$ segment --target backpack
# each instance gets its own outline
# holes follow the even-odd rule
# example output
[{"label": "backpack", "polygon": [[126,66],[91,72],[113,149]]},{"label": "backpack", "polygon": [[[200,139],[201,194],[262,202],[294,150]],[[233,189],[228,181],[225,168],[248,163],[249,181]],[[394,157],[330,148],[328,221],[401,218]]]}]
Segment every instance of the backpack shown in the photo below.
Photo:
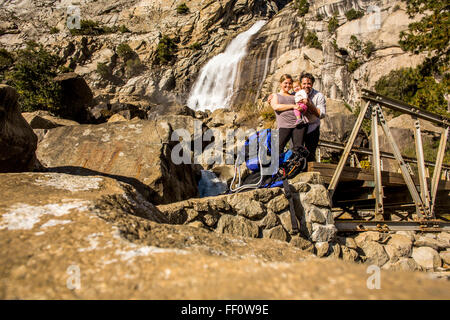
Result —
[{"label": "backpack", "polygon": [[[256,188],[262,188],[281,187],[283,184],[283,179],[290,179],[306,169],[309,151],[304,147],[294,150],[289,150],[280,154],[279,161],[278,170],[268,175],[262,175],[262,169],[265,165],[261,161],[261,154],[271,155],[271,129],[265,129],[255,133],[245,141],[242,152],[238,156],[235,167],[235,174],[229,188],[229,192],[238,192],[245,189]],[[239,184],[237,188],[232,189],[240,163],[239,158],[243,156],[247,167],[252,173],[245,178],[242,185],[240,179],[240,170],[239,173]],[[257,143],[256,154],[254,149],[250,150],[250,144]],[[265,152],[260,152],[263,147]]]}]

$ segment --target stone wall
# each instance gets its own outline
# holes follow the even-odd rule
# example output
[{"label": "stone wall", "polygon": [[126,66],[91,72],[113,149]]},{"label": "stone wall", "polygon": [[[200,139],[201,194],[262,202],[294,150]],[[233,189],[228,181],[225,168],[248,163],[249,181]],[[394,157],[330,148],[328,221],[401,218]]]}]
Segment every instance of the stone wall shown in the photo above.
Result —
[{"label": "stone wall", "polygon": [[214,197],[198,198],[156,207],[166,215],[169,223],[188,225],[211,230],[220,233],[252,238],[268,238],[288,242],[321,258],[338,258],[346,261],[377,265],[383,269],[393,270],[441,272],[442,276],[447,277],[450,264],[450,232],[428,233],[405,231],[384,233],[371,231],[342,235],[338,235],[336,229],[326,188],[321,181],[320,174],[315,172],[306,172],[289,181],[293,189],[296,217],[300,227],[300,233],[293,232],[288,202],[282,188],[259,189],[233,194]]},{"label": "stone wall", "polygon": [[289,207],[289,202],[285,196],[282,188],[258,189],[234,194],[188,200],[171,204],[158,206],[159,210],[166,214],[170,223],[188,225],[206,228],[219,233],[226,233],[238,236],[257,238],[270,238],[288,242],[307,251],[314,252],[314,243],[319,246],[334,240],[337,232],[331,211],[326,188],[321,183],[320,174],[308,172],[301,174],[290,182],[293,194],[297,222],[300,227],[300,233],[293,232]]}]

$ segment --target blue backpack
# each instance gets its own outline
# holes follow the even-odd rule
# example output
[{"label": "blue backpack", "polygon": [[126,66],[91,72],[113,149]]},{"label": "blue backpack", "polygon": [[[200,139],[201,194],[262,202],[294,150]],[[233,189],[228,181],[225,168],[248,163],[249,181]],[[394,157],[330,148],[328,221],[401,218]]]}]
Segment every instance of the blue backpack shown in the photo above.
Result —
[{"label": "blue backpack", "polygon": [[[244,180],[243,185],[235,189],[231,189],[236,177],[234,177],[229,190],[233,192],[238,192],[244,189],[253,188],[262,188],[281,187],[283,184],[283,179],[288,179],[293,177],[300,172],[305,170],[307,163],[306,159],[309,153],[304,147],[299,150],[289,150],[280,154],[278,170],[268,175],[263,175],[261,171],[262,167],[269,166],[264,162],[260,157],[261,148],[265,148],[262,154],[270,156],[272,151],[271,144],[272,133],[271,129],[265,129],[259,131],[252,135],[245,141],[242,152],[247,167],[252,173]],[[249,147],[256,143],[256,148]],[[239,173],[239,186],[240,184],[240,171]],[[240,160],[238,158],[237,165]]]}]

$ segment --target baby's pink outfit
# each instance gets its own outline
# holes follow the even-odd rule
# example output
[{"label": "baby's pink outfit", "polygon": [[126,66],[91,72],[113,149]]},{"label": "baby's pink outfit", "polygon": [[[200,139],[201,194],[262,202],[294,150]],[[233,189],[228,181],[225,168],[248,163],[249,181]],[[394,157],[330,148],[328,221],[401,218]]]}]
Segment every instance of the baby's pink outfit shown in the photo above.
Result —
[{"label": "baby's pink outfit", "polygon": [[303,115],[306,111],[307,110],[307,106],[302,102],[301,101],[308,98],[308,96],[305,90],[299,90],[295,95],[295,101],[298,106],[299,106],[301,110],[295,109],[294,108],[294,113],[297,119],[296,125],[302,122],[307,122],[307,118]]}]

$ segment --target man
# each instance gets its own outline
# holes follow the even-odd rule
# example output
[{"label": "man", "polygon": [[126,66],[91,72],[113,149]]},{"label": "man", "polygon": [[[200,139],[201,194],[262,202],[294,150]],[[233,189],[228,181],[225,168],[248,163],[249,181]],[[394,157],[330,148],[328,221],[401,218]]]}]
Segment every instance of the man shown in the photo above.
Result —
[{"label": "man", "polygon": [[324,95],[317,90],[313,89],[313,85],[315,81],[315,79],[313,75],[309,73],[302,73],[299,78],[301,84],[301,88],[306,91],[308,95],[308,99],[304,99],[303,102],[308,107],[306,115],[309,121],[308,128],[304,140],[305,147],[307,148],[310,153],[307,159],[309,163],[310,161],[316,161],[315,155],[319,140],[320,134],[320,120],[325,116],[326,112],[326,101]]}]

